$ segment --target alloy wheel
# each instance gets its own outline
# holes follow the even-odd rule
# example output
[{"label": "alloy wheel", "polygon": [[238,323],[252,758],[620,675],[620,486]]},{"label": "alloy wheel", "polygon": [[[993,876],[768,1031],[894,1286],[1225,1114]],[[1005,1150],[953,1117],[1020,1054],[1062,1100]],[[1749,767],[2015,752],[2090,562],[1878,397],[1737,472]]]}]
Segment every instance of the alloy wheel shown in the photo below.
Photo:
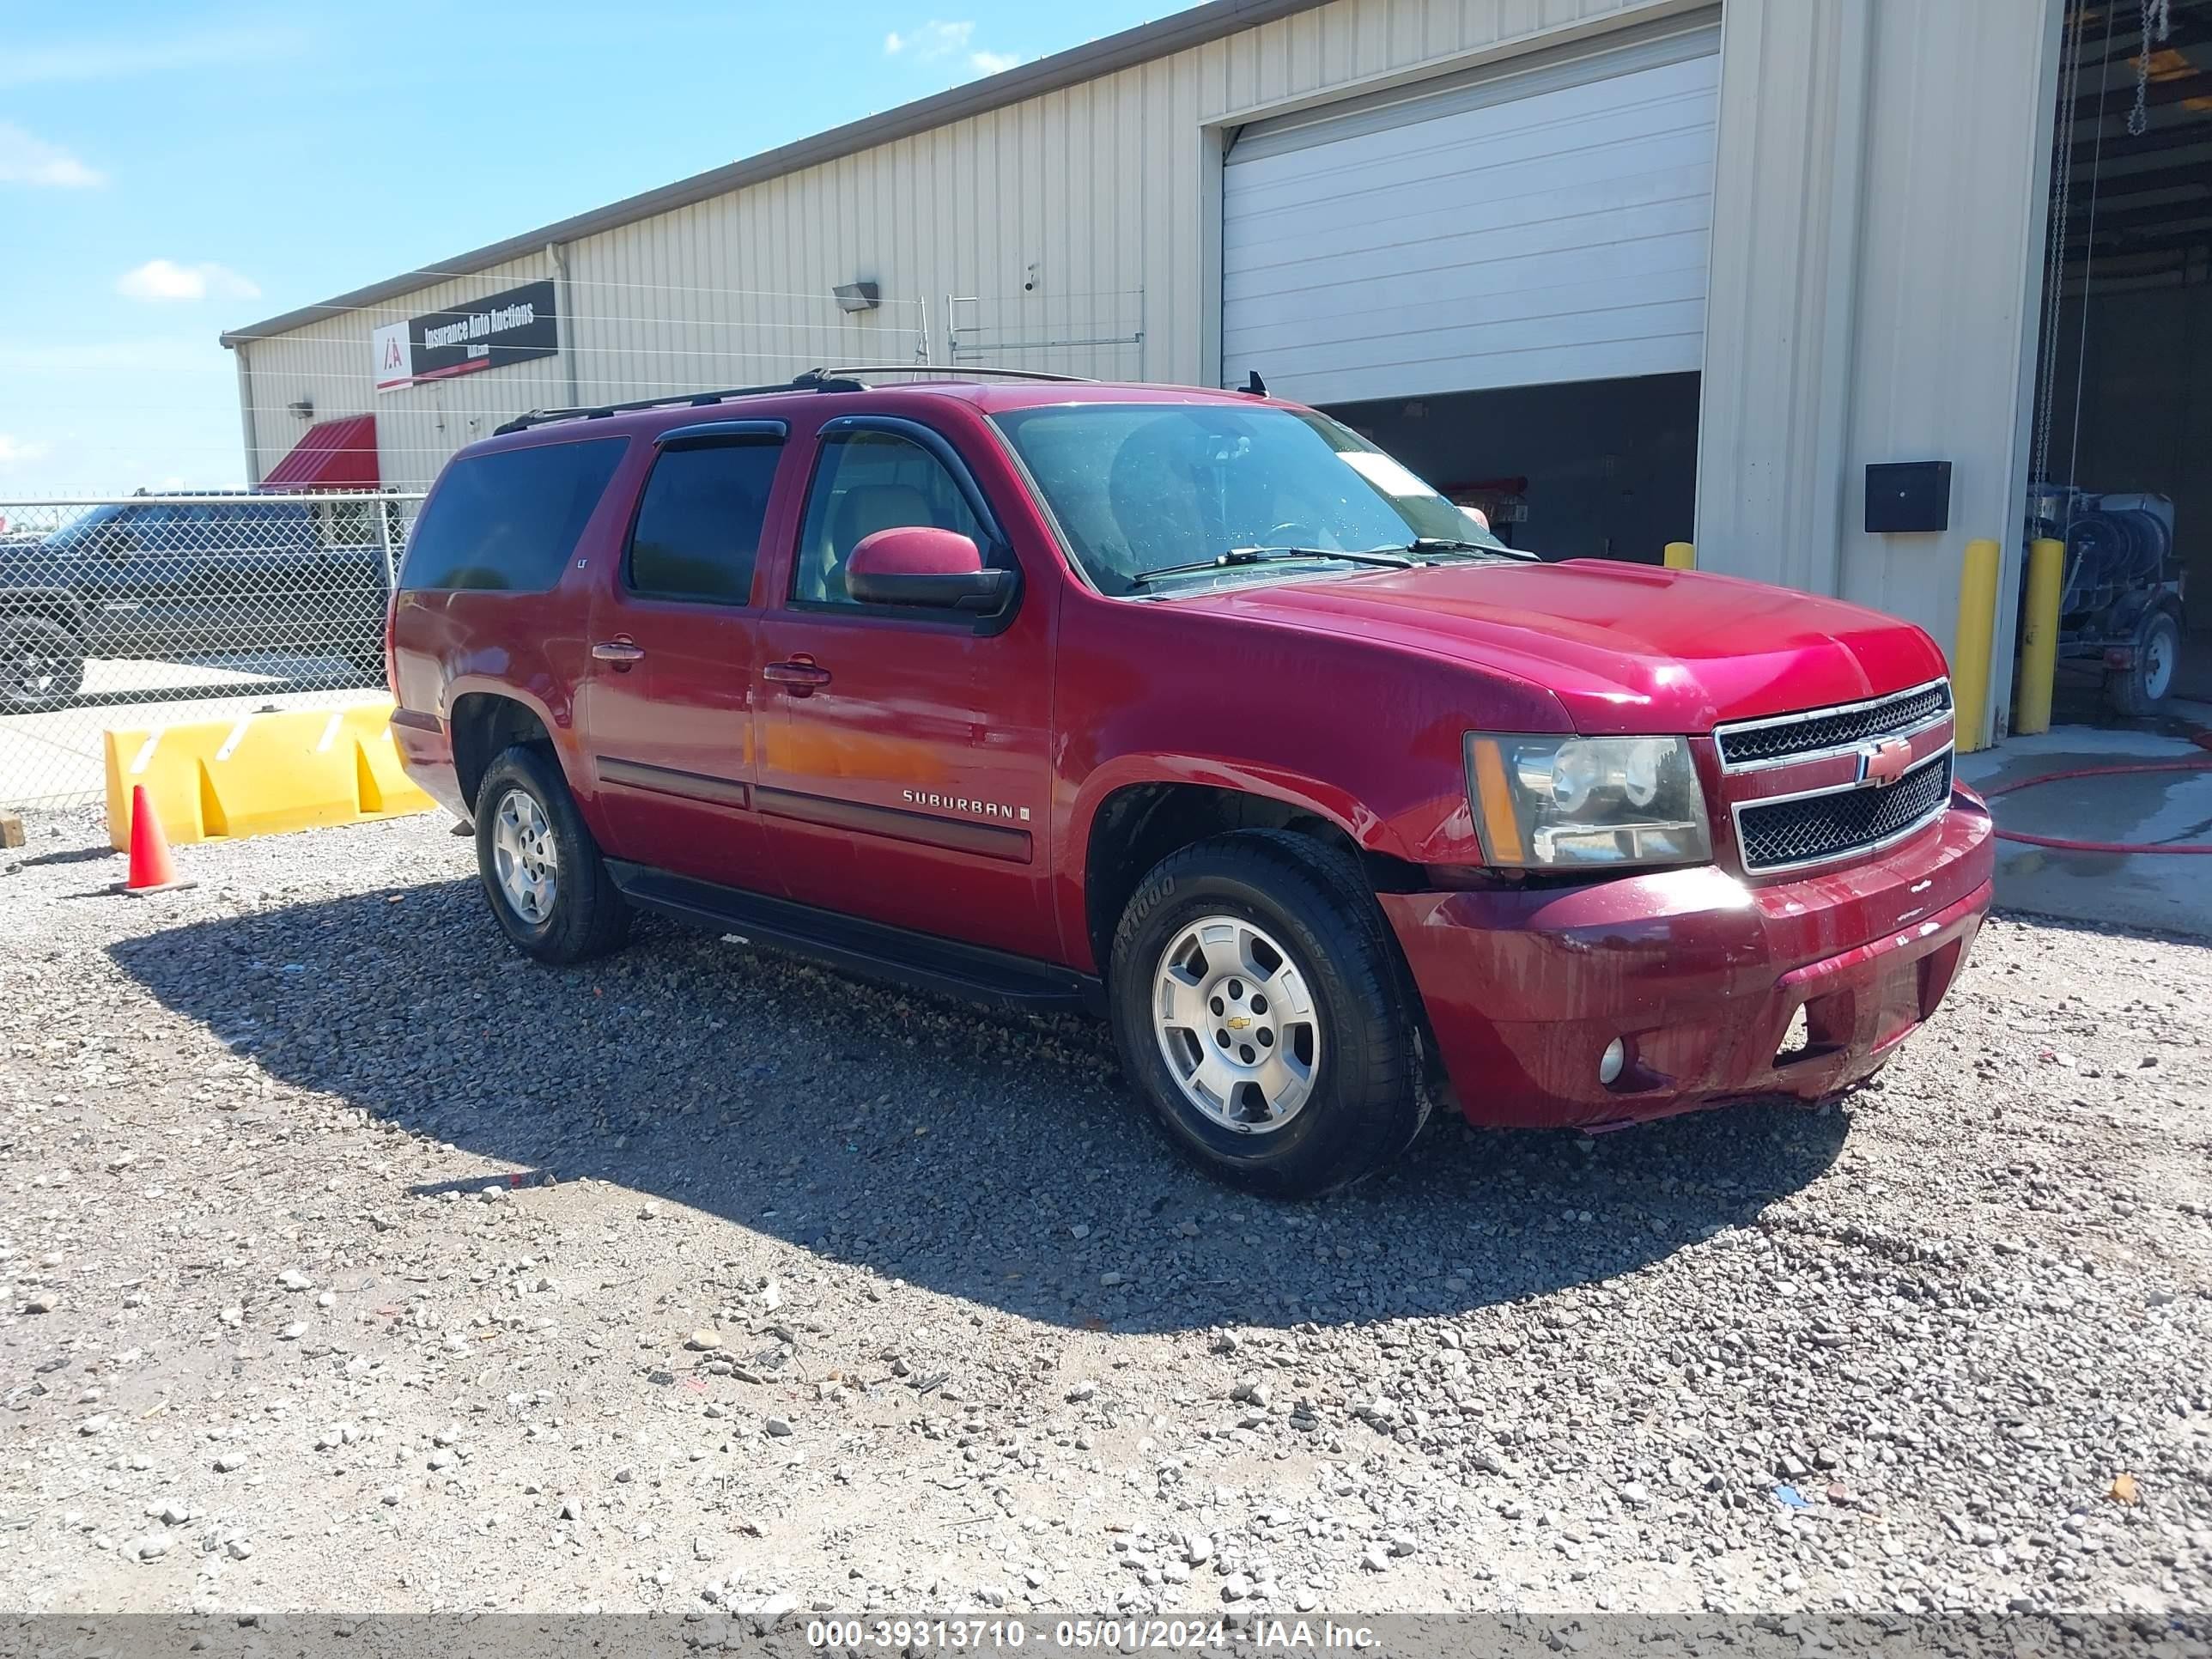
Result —
[{"label": "alloy wheel", "polygon": [[504,896],[519,917],[533,927],[543,924],[552,912],[557,891],[558,857],[551,826],[538,800],[525,789],[509,788],[498,802],[494,818],[493,848],[495,872]]},{"label": "alloy wheel", "polygon": [[1156,1037],[1171,1075],[1188,1103],[1212,1122],[1238,1133],[1262,1134],[1279,1131],[1293,1120],[1311,1098],[1322,1057],[1323,1036],[1320,1013],[1303,975],[1286,951],[1267,931],[1241,917],[1214,914],[1181,928],[1163,953],[1156,972],[1152,1006]]}]

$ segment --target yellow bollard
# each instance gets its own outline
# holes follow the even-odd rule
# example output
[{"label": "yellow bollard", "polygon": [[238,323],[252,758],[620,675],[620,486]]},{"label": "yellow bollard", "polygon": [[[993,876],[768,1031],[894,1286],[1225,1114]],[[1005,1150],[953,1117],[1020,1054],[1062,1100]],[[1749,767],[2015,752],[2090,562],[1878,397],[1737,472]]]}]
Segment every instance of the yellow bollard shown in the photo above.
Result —
[{"label": "yellow bollard", "polygon": [[2039,539],[2031,544],[2027,580],[2027,607],[2021,647],[2021,673],[2013,730],[2020,733],[2041,733],[2050,729],[2064,556],[2063,543],[2054,539]]},{"label": "yellow bollard", "polygon": [[1665,544],[1662,558],[1665,568],[1674,569],[1695,569],[1695,551],[1693,544],[1684,541],[1674,541]]},{"label": "yellow bollard", "polygon": [[1955,647],[1952,660],[1957,750],[1963,753],[1987,747],[1987,726],[2000,550],[1995,540],[1971,540],[1965,548]]}]

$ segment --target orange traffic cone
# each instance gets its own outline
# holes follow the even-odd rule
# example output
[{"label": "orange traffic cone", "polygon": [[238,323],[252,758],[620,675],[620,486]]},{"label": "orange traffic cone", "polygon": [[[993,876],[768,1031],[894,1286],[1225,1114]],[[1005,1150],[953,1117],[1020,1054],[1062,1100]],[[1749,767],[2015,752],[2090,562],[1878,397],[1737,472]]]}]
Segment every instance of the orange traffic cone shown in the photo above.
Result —
[{"label": "orange traffic cone", "polygon": [[137,785],[133,792],[129,870],[126,881],[115,890],[141,896],[188,887],[194,884],[179,879],[156,811],[144,785]]}]

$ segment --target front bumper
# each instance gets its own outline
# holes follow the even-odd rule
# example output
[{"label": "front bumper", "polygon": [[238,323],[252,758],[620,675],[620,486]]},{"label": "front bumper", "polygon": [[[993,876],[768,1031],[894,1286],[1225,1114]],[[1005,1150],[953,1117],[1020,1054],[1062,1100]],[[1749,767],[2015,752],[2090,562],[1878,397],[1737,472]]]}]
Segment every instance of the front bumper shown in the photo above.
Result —
[{"label": "front bumper", "polygon": [[[1779,1097],[1818,1100],[1871,1075],[1902,1039],[1932,1014],[1962,965],[1990,902],[1994,853],[1990,817],[1978,797],[1961,788],[1937,823],[1865,863],[1785,883],[1752,884],[1707,866],[1563,887],[1419,892],[1381,896],[1425,1005],[1450,1085],[1470,1122],[1497,1127],[1596,1127],[1650,1119],[1735,1100]],[[1627,1044],[1628,1063],[1611,1086],[1599,1082],[1599,1057],[1616,1037]],[[1805,1044],[1785,1060],[1778,1054],[1800,1007],[1806,1012]]]}]

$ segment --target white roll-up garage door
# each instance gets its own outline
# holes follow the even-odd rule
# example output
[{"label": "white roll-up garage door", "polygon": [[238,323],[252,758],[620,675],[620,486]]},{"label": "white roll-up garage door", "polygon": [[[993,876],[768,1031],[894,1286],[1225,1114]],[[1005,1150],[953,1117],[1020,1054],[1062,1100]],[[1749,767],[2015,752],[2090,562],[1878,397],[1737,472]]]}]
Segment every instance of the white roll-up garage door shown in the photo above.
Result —
[{"label": "white roll-up garage door", "polygon": [[1230,149],[1224,175],[1222,380],[1238,385],[1255,368],[1278,394],[1316,404],[1694,370],[1701,367],[1718,82],[1717,29],[1702,26],[1425,91],[1246,127]]}]

